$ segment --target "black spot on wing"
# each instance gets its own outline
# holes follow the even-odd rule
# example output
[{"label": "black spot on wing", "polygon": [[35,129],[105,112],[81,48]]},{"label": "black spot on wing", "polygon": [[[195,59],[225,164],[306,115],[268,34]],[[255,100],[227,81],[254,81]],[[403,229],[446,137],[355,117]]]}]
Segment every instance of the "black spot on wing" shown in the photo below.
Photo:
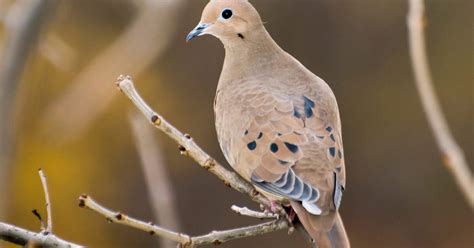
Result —
[{"label": "black spot on wing", "polygon": [[298,146],[295,145],[287,142],[284,142],[285,146],[293,153],[297,153],[299,149]]},{"label": "black spot on wing", "polygon": [[311,118],[312,117],[314,113],[313,112],[313,108],[315,107],[315,103],[311,100],[305,96],[303,96],[304,100],[304,106],[305,114],[307,118]]},{"label": "black spot on wing", "polygon": [[327,132],[332,132],[333,128],[332,130],[332,127],[328,126],[326,129]]},{"label": "black spot on wing", "polygon": [[278,148],[279,149],[277,144],[276,143],[272,143],[270,146],[270,150],[274,153],[278,152]]},{"label": "black spot on wing", "polygon": [[331,147],[328,149],[331,156],[334,157],[335,157],[336,152],[336,148],[335,147]]},{"label": "black spot on wing", "polygon": [[251,142],[247,144],[247,148],[250,150],[255,150],[257,146],[257,144],[254,140],[253,142]]},{"label": "black spot on wing", "polygon": [[261,132],[260,132],[257,138],[257,139],[261,139],[263,137],[263,133]]},{"label": "black spot on wing", "polygon": [[314,101],[311,100],[305,96],[303,96],[304,98],[305,105],[307,105],[312,108],[316,107],[315,106],[315,105]]}]

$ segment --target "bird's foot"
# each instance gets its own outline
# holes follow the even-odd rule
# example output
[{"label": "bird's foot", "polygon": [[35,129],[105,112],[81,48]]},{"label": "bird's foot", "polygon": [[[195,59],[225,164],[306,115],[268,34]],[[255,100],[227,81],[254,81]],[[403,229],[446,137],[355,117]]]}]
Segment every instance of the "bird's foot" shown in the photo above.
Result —
[{"label": "bird's foot", "polygon": [[264,213],[269,213],[276,214],[277,212],[278,205],[277,201],[273,201],[273,199],[270,203],[270,207],[263,207],[261,204],[261,208],[264,209]]},{"label": "bird's foot", "polygon": [[277,211],[277,207],[278,205],[276,201],[271,201],[271,204],[270,209],[272,213],[276,213]]}]

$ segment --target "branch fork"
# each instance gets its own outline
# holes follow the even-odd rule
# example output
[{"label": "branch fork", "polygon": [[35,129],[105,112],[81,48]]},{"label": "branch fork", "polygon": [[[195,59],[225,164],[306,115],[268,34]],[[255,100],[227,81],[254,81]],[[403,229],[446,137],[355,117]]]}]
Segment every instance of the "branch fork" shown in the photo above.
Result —
[{"label": "branch fork", "polygon": [[47,212],[47,219],[46,226],[38,211],[35,208],[32,212],[39,220],[41,224],[41,232],[37,233],[5,223],[0,222],[0,240],[4,240],[15,244],[27,247],[61,248],[82,248],[83,246],[67,241],[61,239],[52,233],[52,220],[51,203],[48,190],[46,177],[41,167],[38,172],[40,177],[45,197]]}]

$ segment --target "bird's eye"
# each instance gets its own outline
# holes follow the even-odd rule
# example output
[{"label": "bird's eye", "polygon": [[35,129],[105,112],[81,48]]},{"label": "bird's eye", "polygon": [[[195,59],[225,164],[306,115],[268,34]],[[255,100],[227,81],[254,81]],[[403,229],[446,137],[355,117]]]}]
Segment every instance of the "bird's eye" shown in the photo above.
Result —
[{"label": "bird's eye", "polygon": [[232,11],[233,10],[228,9],[224,9],[222,12],[222,18],[227,19],[231,18],[233,14]]}]

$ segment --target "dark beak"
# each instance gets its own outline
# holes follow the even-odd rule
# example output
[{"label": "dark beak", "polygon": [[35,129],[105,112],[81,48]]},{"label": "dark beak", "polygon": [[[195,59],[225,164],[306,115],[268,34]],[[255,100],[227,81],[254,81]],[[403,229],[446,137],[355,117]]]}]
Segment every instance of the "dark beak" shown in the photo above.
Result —
[{"label": "dark beak", "polygon": [[194,37],[202,35],[204,30],[208,27],[209,27],[209,24],[204,23],[200,23],[187,35],[186,40],[187,42],[194,38]]}]

